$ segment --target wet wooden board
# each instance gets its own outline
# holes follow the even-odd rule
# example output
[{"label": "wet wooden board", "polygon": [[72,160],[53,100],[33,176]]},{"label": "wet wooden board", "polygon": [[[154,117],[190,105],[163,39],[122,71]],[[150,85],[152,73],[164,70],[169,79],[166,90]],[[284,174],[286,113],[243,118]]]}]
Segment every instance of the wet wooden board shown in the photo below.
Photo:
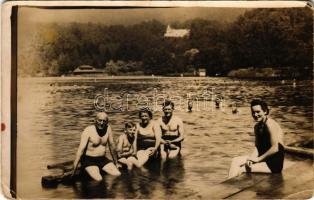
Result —
[{"label": "wet wooden board", "polygon": [[314,149],[300,147],[286,146],[285,147],[285,151],[288,153],[301,156],[304,157],[308,157],[313,159],[314,157]]},{"label": "wet wooden board", "polygon": [[282,172],[282,174],[273,174],[269,175],[266,179],[242,192],[231,196],[230,198],[234,198],[237,199],[241,198],[258,199],[263,198],[261,199],[266,199],[273,198],[271,199],[284,198],[291,194],[297,193],[301,191],[308,190],[308,186],[304,188],[304,185],[314,180],[312,162],[300,162]]},{"label": "wet wooden board", "polygon": [[201,198],[208,199],[206,198],[215,199],[222,199],[240,192],[252,186],[253,185],[257,184],[266,178],[267,178],[267,175],[263,174],[251,174],[247,173],[249,174],[243,174],[241,175],[225,181],[221,184],[208,188],[206,191],[202,191],[198,196]]},{"label": "wet wooden board", "polygon": [[201,198],[220,199],[230,198],[239,199],[254,199],[261,198],[265,199],[270,198],[286,198],[292,195],[305,191],[313,190],[313,186],[312,182],[314,178],[312,160],[298,162],[289,168],[283,171],[282,174],[262,174],[258,173],[246,174],[228,180],[218,185],[208,189],[207,191],[201,195]]}]

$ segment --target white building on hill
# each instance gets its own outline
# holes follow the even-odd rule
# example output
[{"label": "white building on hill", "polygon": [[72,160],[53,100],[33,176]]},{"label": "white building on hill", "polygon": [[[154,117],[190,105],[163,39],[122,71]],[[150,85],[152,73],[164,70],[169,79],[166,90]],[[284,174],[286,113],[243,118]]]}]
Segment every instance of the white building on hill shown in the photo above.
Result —
[{"label": "white building on hill", "polygon": [[188,29],[175,29],[170,27],[170,25],[168,25],[166,31],[164,35],[164,37],[171,37],[178,38],[189,37],[190,33],[190,30]]}]

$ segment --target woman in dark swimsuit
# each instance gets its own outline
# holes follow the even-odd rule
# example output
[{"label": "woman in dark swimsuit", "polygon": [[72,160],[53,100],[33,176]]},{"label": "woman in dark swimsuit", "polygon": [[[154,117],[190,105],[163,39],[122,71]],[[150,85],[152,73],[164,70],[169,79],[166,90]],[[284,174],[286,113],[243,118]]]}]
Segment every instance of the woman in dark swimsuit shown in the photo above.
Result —
[{"label": "woman in dark swimsuit", "polygon": [[137,124],[136,125],[135,141],[135,145],[134,145],[137,158],[140,166],[144,165],[147,161],[148,161],[149,157],[155,156],[157,155],[161,139],[161,130],[157,122],[153,121],[152,118],[152,113],[149,109],[144,109],[139,112],[139,116],[141,120],[141,122]]},{"label": "woman in dark swimsuit", "polygon": [[233,159],[229,173],[229,178],[236,176],[244,172],[254,172],[275,173],[279,173],[283,170],[284,154],[283,131],[277,122],[268,116],[269,112],[268,106],[264,101],[260,100],[253,100],[251,103],[251,108],[252,116],[257,123],[254,128],[255,138],[255,149],[251,155],[252,156],[243,156],[237,157]]}]

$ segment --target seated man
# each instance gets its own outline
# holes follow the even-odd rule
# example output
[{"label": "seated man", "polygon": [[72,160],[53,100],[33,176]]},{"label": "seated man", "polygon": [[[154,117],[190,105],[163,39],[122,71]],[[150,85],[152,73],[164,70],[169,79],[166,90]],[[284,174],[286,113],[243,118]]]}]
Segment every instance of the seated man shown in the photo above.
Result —
[{"label": "seated man", "polygon": [[264,101],[260,100],[253,100],[251,103],[251,111],[253,119],[257,122],[254,128],[255,138],[255,149],[251,155],[252,156],[243,156],[237,157],[233,159],[229,173],[229,178],[236,176],[244,172],[254,172],[275,173],[279,173],[283,170],[284,154],[283,131],[277,122],[268,116],[269,112],[268,106]]},{"label": "seated man", "polygon": [[111,175],[117,176],[121,175],[119,171],[112,161],[108,159],[105,155],[106,155],[106,146],[109,145],[110,152],[113,147],[113,138],[111,128],[108,123],[108,118],[107,114],[103,112],[99,112],[96,116],[96,120],[94,125],[91,125],[86,128],[85,129],[82,134],[80,144],[76,156],[74,163],[74,168],[75,170],[80,160],[81,162],[82,169],[85,169],[90,176],[92,178],[97,181],[101,181],[102,177],[100,173],[100,169],[106,172]]},{"label": "seated man", "polygon": [[180,153],[181,147],[181,143],[184,139],[184,133],[183,124],[182,120],[178,117],[173,115],[174,105],[174,103],[170,101],[165,101],[163,105],[163,108],[164,116],[158,119],[158,121],[162,131],[161,150],[161,154],[162,158],[174,158]]}]

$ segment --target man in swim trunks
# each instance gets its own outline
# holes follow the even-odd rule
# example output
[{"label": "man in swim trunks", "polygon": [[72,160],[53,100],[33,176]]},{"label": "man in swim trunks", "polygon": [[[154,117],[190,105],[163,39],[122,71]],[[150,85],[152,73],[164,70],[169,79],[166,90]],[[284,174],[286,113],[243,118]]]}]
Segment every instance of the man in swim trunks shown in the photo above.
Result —
[{"label": "man in swim trunks", "polygon": [[174,158],[180,153],[181,147],[181,143],[184,139],[184,131],[183,124],[182,120],[178,117],[173,115],[174,107],[174,103],[168,100],[163,103],[163,108],[164,116],[163,116],[157,120],[160,126],[162,131],[161,150],[161,155],[163,159],[169,158],[170,159]]},{"label": "man in swim trunks", "polygon": [[95,124],[87,127],[83,132],[81,136],[81,139],[74,163],[74,167],[76,167],[80,161],[81,165],[86,171],[90,176],[92,178],[97,181],[101,181],[102,177],[100,173],[100,169],[104,171],[111,175],[117,176],[121,175],[119,171],[112,161],[108,159],[105,155],[106,155],[106,148],[108,144],[110,149],[113,151],[114,145],[111,127],[108,123],[108,118],[107,114],[103,112],[100,112],[96,114]]},{"label": "man in swim trunks", "polygon": [[275,173],[279,173],[283,170],[284,154],[283,132],[279,124],[268,116],[269,112],[268,106],[264,101],[255,99],[251,103],[251,111],[253,119],[257,122],[254,128],[255,138],[255,149],[250,156],[243,156],[237,157],[233,159],[229,173],[229,178],[236,176],[244,172],[254,172]]}]

